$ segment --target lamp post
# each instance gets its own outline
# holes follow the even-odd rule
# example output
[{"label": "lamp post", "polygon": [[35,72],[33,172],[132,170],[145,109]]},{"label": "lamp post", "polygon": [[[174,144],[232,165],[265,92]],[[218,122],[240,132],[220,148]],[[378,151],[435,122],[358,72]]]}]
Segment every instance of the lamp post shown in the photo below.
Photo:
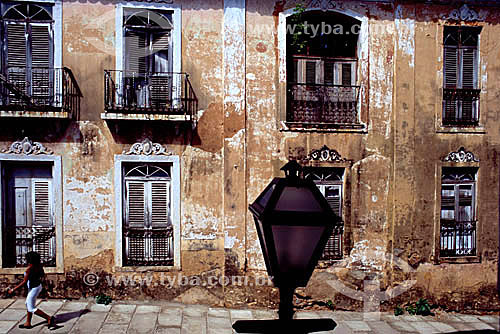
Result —
[{"label": "lamp post", "polygon": [[295,161],[291,161],[281,168],[285,173],[286,178],[275,178],[249,207],[253,215],[267,270],[275,286],[279,288],[280,292],[279,320],[236,321],[233,327],[238,333],[308,333],[316,331],[325,331],[334,329],[336,325],[332,319],[313,319],[293,320],[293,293],[298,286],[306,286],[330,236],[335,224],[341,220],[331,209],[327,201],[312,181],[301,179],[301,166]]}]

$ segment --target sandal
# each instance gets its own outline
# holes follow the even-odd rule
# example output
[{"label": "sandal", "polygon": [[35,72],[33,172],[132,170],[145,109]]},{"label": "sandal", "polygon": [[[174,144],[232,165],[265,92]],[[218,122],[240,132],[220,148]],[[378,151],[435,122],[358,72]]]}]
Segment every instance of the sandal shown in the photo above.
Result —
[{"label": "sandal", "polygon": [[32,326],[27,326],[23,324],[22,324],[18,326],[20,327],[18,328],[27,329],[31,329],[34,327]]}]

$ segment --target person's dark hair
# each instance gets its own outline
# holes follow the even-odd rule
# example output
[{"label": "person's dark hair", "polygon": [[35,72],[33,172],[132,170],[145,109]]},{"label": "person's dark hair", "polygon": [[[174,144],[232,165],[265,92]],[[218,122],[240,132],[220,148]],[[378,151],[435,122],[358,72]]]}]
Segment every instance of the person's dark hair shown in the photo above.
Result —
[{"label": "person's dark hair", "polygon": [[26,254],[26,260],[28,264],[31,264],[35,266],[39,266],[41,265],[39,253],[32,251],[31,251]]}]

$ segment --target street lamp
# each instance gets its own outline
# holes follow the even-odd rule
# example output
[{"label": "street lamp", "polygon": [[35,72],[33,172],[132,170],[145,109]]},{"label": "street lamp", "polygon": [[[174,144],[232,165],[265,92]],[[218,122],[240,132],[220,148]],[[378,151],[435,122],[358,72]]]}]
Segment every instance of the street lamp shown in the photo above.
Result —
[{"label": "street lamp", "polygon": [[293,320],[293,293],[298,286],[306,286],[330,236],[336,223],[340,221],[339,217],[334,214],[325,198],[313,182],[301,178],[301,166],[295,161],[291,161],[281,168],[285,173],[286,178],[274,178],[249,208],[253,214],[267,270],[275,286],[279,288],[280,292],[279,320],[247,321],[237,321],[232,327],[239,333],[272,333],[271,328],[280,329],[284,333],[308,333],[312,331],[324,331],[334,329],[335,323],[330,319],[302,320]]}]

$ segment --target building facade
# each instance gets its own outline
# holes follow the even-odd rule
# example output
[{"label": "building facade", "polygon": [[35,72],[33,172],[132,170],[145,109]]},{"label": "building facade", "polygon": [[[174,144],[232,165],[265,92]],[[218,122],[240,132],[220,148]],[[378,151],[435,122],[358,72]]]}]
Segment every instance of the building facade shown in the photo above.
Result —
[{"label": "building facade", "polygon": [[[19,0],[1,2],[0,153],[1,269],[4,282],[15,280],[24,270],[24,254],[31,249],[41,253],[48,274],[49,294],[61,297],[88,297],[104,292],[116,298],[161,298],[218,305],[274,304],[277,292],[265,284],[256,289],[256,277],[266,272],[253,220],[247,208],[287,161],[296,159],[303,167],[303,177],[313,179],[343,223],[335,229],[310,284],[299,293],[318,302],[332,300],[340,308],[359,309],[363,300],[346,292],[362,289],[369,282],[385,293],[389,305],[421,296],[457,309],[497,307],[500,176],[497,153],[500,146],[499,124],[500,68],[500,9],[495,1],[319,1],[181,1],[173,0],[123,1]],[[116,283],[123,276],[144,284]],[[232,281],[232,277],[250,277],[246,285]]]}]

